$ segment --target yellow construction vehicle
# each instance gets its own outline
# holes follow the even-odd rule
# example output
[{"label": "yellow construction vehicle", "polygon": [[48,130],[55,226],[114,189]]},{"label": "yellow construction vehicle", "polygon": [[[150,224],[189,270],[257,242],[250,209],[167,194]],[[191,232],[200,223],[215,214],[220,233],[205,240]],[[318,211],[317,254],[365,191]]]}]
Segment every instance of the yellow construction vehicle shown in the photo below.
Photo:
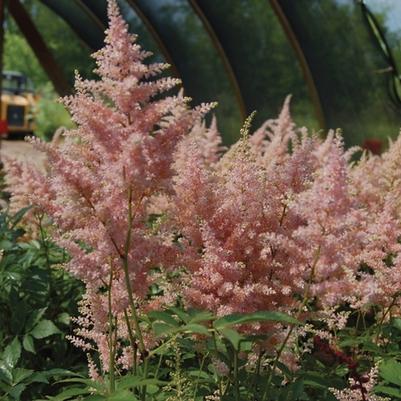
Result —
[{"label": "yellow construction vehicle", "polygon": [[25,75],[19,72],[11,71],[3,71],[2,77],[1,106],[1,110],[0,121],[7,121],[7,132],[8,136],[19,135],[30,135],[34,133],[35,127],[35,112],[37,105],[38,99],[34,92],[32,83]]}]

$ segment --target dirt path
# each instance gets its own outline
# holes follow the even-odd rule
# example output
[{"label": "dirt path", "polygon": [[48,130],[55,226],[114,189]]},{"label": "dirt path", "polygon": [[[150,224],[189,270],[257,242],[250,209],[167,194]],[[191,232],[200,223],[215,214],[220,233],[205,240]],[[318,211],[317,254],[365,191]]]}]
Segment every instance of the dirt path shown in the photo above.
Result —
[{"label": "dirt path", "polygon": [[18,160],[32,162],[36,164],[39,167],[43,168],[45,158],[42,152],[35,150],[32,145],[22,140],[1,140],[0,147],[0,158],[3,158],[3,156],[14,158]]}]

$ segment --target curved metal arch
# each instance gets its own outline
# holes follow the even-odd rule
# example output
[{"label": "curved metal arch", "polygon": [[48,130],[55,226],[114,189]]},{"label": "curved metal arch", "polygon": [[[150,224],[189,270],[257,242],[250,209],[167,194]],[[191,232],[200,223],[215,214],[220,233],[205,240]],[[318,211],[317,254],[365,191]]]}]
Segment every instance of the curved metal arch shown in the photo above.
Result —
[{"label": "curved metal arch", "polygon": [[[93,13],[88,14],[87,7],[82,8],[82,4],[78,4],[76,1],[66,0],[40,0],[41,2],[58,15],[67,23],[82,41],[93,50],[97,50],[102,47],[104,38],[104,29],[100,28],[99,21],[95,22]],[[87,11],[83,13],[79,11],[85,10]]]},{"label": "curved metal arch", "polygon": [[197,14],[203,25],[205,30],[209,36],[213,45],[215,48],[221,59],[230,81],[234,91],[239,107],[243,119],[247,118],[247,110],[237,77],[232,66],[232,64],[225,51],[213,27],[197,1],[198,0],[187,0],[195,13]]},{"label": "curved metal arch", "polygon": [[294,50],[301,67],[314,107],[318,123],[322,129],[326,129],[326,125],[325,118],[319,95],[311,70],[301,47],[295,34],[292,29],[290,24],[286,16],[281,7],[279,0],[269,0],[272,7],[285,33],[290,44]]},{"label": "curved metal arch", "polygon": [[107,5],[106,0],[80,0],[85,6],[99,21],[102,26],[102,27],[107,28],[108,24],[107,15]]},{"label": "curved metal arch", "polygon": [[83,0],[73,0],[83,11],[86,14],[90,17],[92,21],[96,24],[98,28],[102,29],[104,33],[104,31],[107,27],[99,17],[92,10]]},{"label": "curved metal arch", "polygon": [[176,64],[168,49],[168,48],[162,39],[159,33],[154,26],[146,14],[142,9],[137,0],[126,0],[128,4],[133,10],[141,20],[153,38],[160,50],[168,64],[170,64],[171,69],[173,76],[182,79]]},{"label": "curved metal arch", "polygon": [[54,87],[60,96],[63,96],[71,92],[71,88],[60,66],[54,57],[30,16],[24,7],[20,0],[14,0],[7,4],[8,10],[32,49],[42,67],[46,72]]}]

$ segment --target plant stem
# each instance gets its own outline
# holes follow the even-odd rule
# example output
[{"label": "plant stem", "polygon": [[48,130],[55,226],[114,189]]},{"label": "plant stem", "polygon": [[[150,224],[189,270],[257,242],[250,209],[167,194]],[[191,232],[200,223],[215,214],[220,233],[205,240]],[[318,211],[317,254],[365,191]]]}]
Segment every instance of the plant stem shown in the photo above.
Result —
[{"label": "plant stem", "polygon": [[239,387],[238,368],[238,352],[236,349],[234,352],[234,381],[235,397],[235,401],[239,401],[240,399]]},{"label": "plant stem", "polygon": [[255,372],[253,376],[252,384],[251,388],[253,387],[255,388],[254,397],[256,400],[256,395],[258,390],[257,387],[257,380],[260,374],[261,362],[264,352],[260,350],[258,354],[258,357],[256,365]]},{"label": "plant stem", "polygon": [[[133,292],[130,280],[128,268],[128,256],[132,233],[133,224],[132,201],[132,191],[131,186],[128,191],[128,228],[127,235],[124,248],[123,263],[123,267],[125,276],[125,282],[128,294],[128,297],[137,336],[139,341],[139,349],[143,356],[146,352],[146,350],[141,329],[139,323],[139,317],[136,310],[136,307],[133,295]],[[138,202],[138,207],[143,197],[141,197]]]},{"label": "plant stem", "polygon": [[126,308],[124,311],[124,316],[126,323],[129,337],[132,350],[133,354],[133,372],[136,376],[137,370],[137,344],[134,337],[130,323],[128,314]]},{"label": "plant stem", "polygon": [[[296,314],[296,319],[298,319],[307,303],[309,298],[309,293],[310,289],[315,273],[316,268],[320,255],[321,249],[319,245],[314,257],[313,263],[311,269],[310,276],[307,283],[301,305],[300,305]],[[284,349],[294,330],[295,326],[293,324],[289,330],[284,340],[279,349],[273,362],[273,365],[270,371],[267,383],[262,399],[262,401],[265,401],[272,381],[274,371],[275,371],[278,362]]]},{"label": "plant stem", "polygon": [[[146,380],[148,373],[148,357],[139,321],[139,317],[136,308],[136,306],[133,295],[133,292],[130,280],[128,266],[128,256],[131,242],[133,223],[134,218],[132,206],[132,189],[133,188],[129,187],[128,192],[128,229],[124,249],[123,262],[123,266],[125,278],[125,282],[128,294],[128,298],[131,310],[136,333],[139,343],[139,348],[144,364],[143,376]],[[143,388],[141,399],[145,401],[146,397],[146,385]],[[142,195],[138,200],[136,207],[137,210],[144,196]]]},{"label": "plant stem", "polygon": [[110,268],[110,274],[108,290],[108,307],[109,311],[108,315],[109,321],[109,374],[110,388],[109,390],[111,394],[115,392],[115,369],[114,352],[113,329],[112,303],[112,284],[113,276],[112,265]]},{"label": "plant stem", "polygon": [[375,340],[376,344],[378,344],[379,338],[382,331],[382,327],[385,319],[388,313],[390,313],[392,307],[395,306],[397,299],[399,295],[397,294],[395,295],[394,295],[391,303],[388,307],[383,314],[378,327],[377,334]]},{"label": "plant stem", "polygon": [[[196,395],[198,387],[200,377],[200,373],[197,378],[195,383],[195,387],[193,395],[193,399],[195,400]],[[203,368],[205,361],[209,354],[209,352],[207,352],[202,359],[202,360],[200,364],[199,370],[200,372],[204,369]]]}]

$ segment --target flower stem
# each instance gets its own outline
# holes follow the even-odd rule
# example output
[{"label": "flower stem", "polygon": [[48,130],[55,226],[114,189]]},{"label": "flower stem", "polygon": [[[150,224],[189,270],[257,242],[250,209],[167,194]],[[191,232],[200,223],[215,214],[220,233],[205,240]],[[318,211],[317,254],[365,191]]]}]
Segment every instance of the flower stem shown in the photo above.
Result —
[{"label": "flower stem", "polygon": [[[316,268],[320,255],[321,250],[320,245],[316,251],[311,269],[310,275],[305,290],[302,302],[298,309],[296,315],[296,319],[300,319],[299,318],[302,312],[308,301],[309,297],[310,288],[314,277]],[[267,383],[265,389],[262,399],[262,401],[265,401],[269,391],[275,369],[284,349],[294,330],[295,326],[293,324],[289,330],[274,359],[272,368],[270,370]]]},{"label": "flower stem", "polygon": [[109,325],[109,378],[110,386],[109,390],[111,394],[115,392],[115,373],[114,348],[113,333],[114,329],[112,311],[112,284],[113,276],[112,265],[110,268],[110,274],[108,290],[108,307],[109,311],[108,315]]},{"label": "flower stem", "polygon": [[239,401],[240,399],[239,387],[238,368],[238,352],[239,351],[235,350],[234,355],[234,364],[233,368],[234,370],[234,381],[235,397],[235,401]]}]

